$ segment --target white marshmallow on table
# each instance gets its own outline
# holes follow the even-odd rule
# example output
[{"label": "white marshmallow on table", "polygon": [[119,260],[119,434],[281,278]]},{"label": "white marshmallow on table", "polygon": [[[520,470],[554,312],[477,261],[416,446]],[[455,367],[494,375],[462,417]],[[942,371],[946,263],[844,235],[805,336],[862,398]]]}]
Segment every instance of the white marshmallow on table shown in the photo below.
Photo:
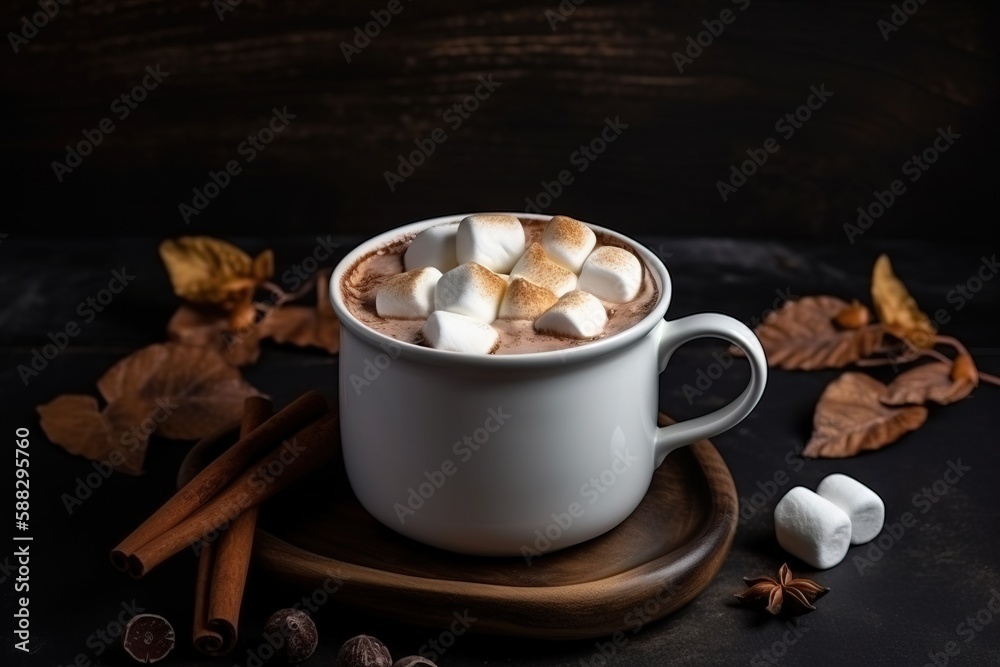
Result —
[{"label": "white marshmallow on table", "polygon": [[376,294],[376,312],[380,317],[394,319],[424,319],[434,310],[435,290],[436,284],[443,275],[436,267],[425,267],[392,276],[384,282]]},{"label": "white marshmallow on table", "polygon": [[827,569],[841,562],[846,555],[851,542],[851,521],[847,514],[833,503],[804,487],[798,486],[789,490],[776,506],[774,512],[774,522],[777,541],[784,550],[818,569]]},{"label": "white marshmallow on table", "polygon": [[523,227],[519,219],[514,216],[497,214],[476,214],[465,217],[459,224],[456,233],[455,242],[457,263],[475,262],[496,273],[508,273],[525,250],[526,241]]},{"label": "white marshmallow on table", "polygon": [[574,290],[562,296],[557,303],[550,308],[535,321],[534,326],[536,331],[580,339],[593,338],[602,332],[608,320],[604,305],[594,296],[584,291]]},{"label": "white marshmallow on table", "polygon": [[456,254],[456,235],[459,222],[440,224],[427,228],[416,235],[404,253],[403,260],[405,270],[410,271],[425,267],[434,267],[442,272],[446,272],[458,265]]},{"label": "white marshmallow on table", "polygon": [[578,288],[591,293],[603,300],[615,303],[624,303],[633,299],[638,295],[642,282],[642,267],[637,257],[626,249],[612,246],[602,246],[597,248],[586,258],[579,276]]},{"label": "white marshmallow on table", "polygon": [[503,319],[521,320],[534,320],[556,303],[559,299],[554,292],[534,284],[522,278],[515,278],[510,281],[501,303],[498,316]]},{"label": "white marshmallow on table", "polygon": [[475,262],[464,263],[442,275],[435,286],[434,303],[434,310],[443,310],[475,318],[487,324],[492,322],[496,319],[507,285],[503,278]]},{"label": "white marshmallow on table", "polygon": [[422,327],[422,333],[427,343],[433,348],[457,352],[481,354],[488,354],[494,351],[499,343],[499,332],[491,326],[471,317],[439,310],[432,312]]},{"label": "white marshmallow on table", "polygon": [[828,476],[821,481],[815,493],[836,505],[848,515],[852,527],[850,540],[853,545],[863,544],[872,540],[881,532],[884,523],[885,509],[882,499],[871,489],[855,479],[844,474],[836,473]]},{"label": "white marshmallow on table", "polygon": [[585,224],[567,216],[554,216],[545,226],[541,239],[541,245],[551,260],[578,275],[584,262],[595,246],[597,241],[595,233]]},{"label": "white marshmallow on table", "polygon": [[510,275],[511,279],[522,278],[541,287],[548,289],[559,297],[577,288],[577,276],[572,272],[549,259],[541,245],[536,242],[530,245],[511,270]]}]

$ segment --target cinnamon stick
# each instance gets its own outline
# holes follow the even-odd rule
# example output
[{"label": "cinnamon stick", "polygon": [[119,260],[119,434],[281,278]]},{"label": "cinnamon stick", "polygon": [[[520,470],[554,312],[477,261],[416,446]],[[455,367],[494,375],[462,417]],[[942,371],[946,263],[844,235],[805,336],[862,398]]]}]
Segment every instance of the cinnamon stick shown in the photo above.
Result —
[{"label": "cinnamon stick", "polygon": [[214,497],[195,513],[135,550],[128,558],[128,571],[135,578],[141,577],[168,558],[187,547],[195,546],[200,541],[208,539],[247,510],[258,505],[294,483],[339,453],[339,413],[335,410],[331,410],[274,449],[223,491]]},{"label": "cinnamon stick", "polygon": [[213,461],[184,486],[150,517],[122,541],[110,554],[113,565],[124,572],[129,569],[129,557],[139,548],[189,517],[275,444],[314,420],[326,411],[328,406],[324,397],[316,391],[308,391],[248,434]]},{"label": "cinnamon stick", "polygon": [[[240,516],[220,537],[217,543],[205,542],[199,555],[198,575],[196,582],[193,642],[196,649],[208,655],[218,656],[229,653],[235,645],[238,632],[238,621],[250,559],[256,522],[256,507]],[[250,396],[244,402],[241,437],[245,437],[265,422],[273,412],[273,402],[261,396]]]}]

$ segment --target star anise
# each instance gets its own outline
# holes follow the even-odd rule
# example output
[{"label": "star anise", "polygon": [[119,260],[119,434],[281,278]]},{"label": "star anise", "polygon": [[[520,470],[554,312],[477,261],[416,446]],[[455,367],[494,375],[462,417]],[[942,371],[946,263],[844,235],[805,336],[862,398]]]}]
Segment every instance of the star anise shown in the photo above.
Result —
[{"label": "star anise", "polygon": [[783,612],[787,615],[799,615],[816,609],[812,603],[827,593],[830,589],[822,586],[811,580],[794,577],[786,562],[780,567],[777,580],[766,576],[750,578],[743,577],[748,589],[741,593],[734,595],[743,603],[762,606],[774,616]]}]

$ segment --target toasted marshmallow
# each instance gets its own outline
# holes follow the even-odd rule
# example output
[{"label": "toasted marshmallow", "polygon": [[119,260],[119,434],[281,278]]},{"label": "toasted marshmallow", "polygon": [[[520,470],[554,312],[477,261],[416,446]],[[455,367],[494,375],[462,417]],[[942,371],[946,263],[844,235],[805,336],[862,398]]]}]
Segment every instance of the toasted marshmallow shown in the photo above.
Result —
[{"label": "toasted marshmallow", "polygon": [[541,238],[541,245],[551,260],[578,275],[584,262],[595,246],[597,241],[595,233],[585,224],[567,216],[554,216],[546,225]]},{"label": "toasted marshmallow", "polygon": [[578,289],[586,291],[606,301],[617,303],[624,303],[633,299],[638,295],[642,282],[642,267],[637,257],[626,249],[610,246],[602,246],[592,251],[583,264],[578,283]]},{"label": "toasted marshmallow", "polygon": [[585,291],[575,290],[563,295],[557,303],[550,308],[535,321],[534,326],[536,331],[579,339],[593,338],[602,332],[608,320],[603,304],[593,295]]},{"label": "toasted marshmallow", "polygon": [[558,298],[577,287],[577,276],[572,272],[549,259],[541,245],[537,242],[531,244],[518,261],[510,272],[511,279],[521,278],[552,291]]},{"label": "toasted marshmallow", "polygon": [[434,267],[443,273],[457,266],[455,238],[459,222],[441,224],[430,227],[417,234],[411,242],[404,254],[403,260],[405,270],[410,271],[425,267]]},{"label": "toasted marshmallow", "polygon": [[394,319],[423,319],[430,315],[434,308],[435,287],[442,274],[436,267],[425,267],[392,276],[379,289],[376,295],[376,312],[380,317]]},{"label": "toasted marshmallow", "polygon": [[519,219],[511,215],[491,214],[476,214],[465,217],[459,224],[455,235],[457,263],[475,262],[496,273],[508,273],[525,250],[526,241],[523,227]]},{"label": "toasted marshmallow", "polygon": [[446,311],[436,310],[429,316],[422,328],[422,333],[427,343],[433,348],[458,352],[484,354],[492,353],[499,346],[499,331],[477,319]]},{"label": "toasted marshmallow", "polygon": [[499,310],[499,318],[517,320],[534,320],[556,303],[558,298],[554,292],[543,287],[538,286],[522,278],[513,278],[507,288]]},{"label": "toasted marshmallow", "polygon": [[469,262],[460,265],[444,274],[436,283],[434,297],[434,309],[447,311],[475,318],[487,324],[491,323],[497,318],[499,307],[508,284],[503,278],[475,262]]}]

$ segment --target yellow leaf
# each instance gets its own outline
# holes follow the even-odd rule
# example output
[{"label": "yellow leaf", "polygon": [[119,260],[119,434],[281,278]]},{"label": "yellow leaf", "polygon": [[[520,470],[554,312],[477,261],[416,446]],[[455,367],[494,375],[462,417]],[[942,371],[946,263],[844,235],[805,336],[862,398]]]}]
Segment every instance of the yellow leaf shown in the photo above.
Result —
[{"label": "yellow leaf", "polygon": [[164,241],[159,248],[160,255],[167,269],[175,293],[186,300],[196,303],[221,305],[228,310],[249,301],[256,286],[273,274],[274,264],[272,251],[266,251],[253,260],[242,250],[224,241],[209,237],[182,237]]},{"label": "yellow leaf", "polygon": [[922,312],[904,285],[893,272],[888,256],[882,253],[875,262],[872,275],[871,293],[876,313],[882,324],[894,335],[907,340],[918,347],[925,348],[933,347],[936,330],[927,315]]}]

